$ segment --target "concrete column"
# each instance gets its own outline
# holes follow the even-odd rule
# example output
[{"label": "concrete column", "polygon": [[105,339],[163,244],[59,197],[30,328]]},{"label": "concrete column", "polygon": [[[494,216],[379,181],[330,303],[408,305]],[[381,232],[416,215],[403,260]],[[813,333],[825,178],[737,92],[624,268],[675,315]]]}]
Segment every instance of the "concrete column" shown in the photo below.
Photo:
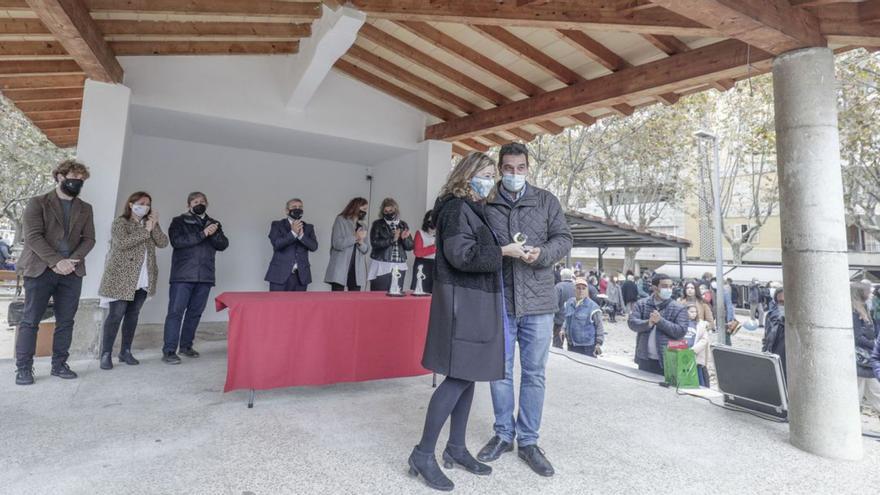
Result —
[{"label": "concrete column", "polygon": [[421,143],[419,148],[420,162],[420,183],[424,185],[424,190],[426,210],[433,208],[436,199],[440,189],[445,183],[452,166],[452,156],[451,143],[443,141],[432,140],[428,140]]},{"label": "concrete column", "polygon": [[792,444],[801,449],[824,457],[855,460],[862,457],[861,427],[849,290],[848,265],[837,117],[837,88],[832,50],[824,48],[809,48],[786,53],[776,58],[773,65],[784,285],[786,292],[786,349],[790,406],[790,436]]},{"label": "concrete column", "polygon": [[96,232],[96,245],[86,258],[87,275],[83,282],[80,308],[77,316],[71,352],[74,356],[90,355],[98,352],[100,329],[103,313],[98,307],[98,291],[110,242],[110,229],[112,221],[119,213],[118,194],[125,147],[130,128],[128,117],[131,91],[127,86],[110,84],[87,80],[85,85],[76,158],[89,167],[91,176],[83,188],[82,199],[92,205]]},{"label": "concrete column", "polygon": [[304,110],[324,79],[338,59],[344,55],[355,42],[359,30],[366,20],[365,14],[349,7],[342,7],[335,11],[324,5],[322,17],[313,24],[311,36],[302,40],[297,55],[292,58],[292,90],[287,106],[292,109]]}]

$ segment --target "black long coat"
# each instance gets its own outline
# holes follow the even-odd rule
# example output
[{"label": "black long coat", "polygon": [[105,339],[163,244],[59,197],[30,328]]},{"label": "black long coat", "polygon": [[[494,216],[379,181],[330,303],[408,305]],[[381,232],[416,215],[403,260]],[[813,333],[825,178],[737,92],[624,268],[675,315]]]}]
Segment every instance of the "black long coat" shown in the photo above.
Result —
[{"label": "black long coat", "polygon": [[447,376],[472,381],[489,381],[503,379],[505,368],[504,305],[501,282],[502,255],[500,247],[485,220],[483,205],[450,196],[437,199],[434,209],[434,219],[437,230],[433,296],[431,306],[429,327],[422,364],[426,368]]}]

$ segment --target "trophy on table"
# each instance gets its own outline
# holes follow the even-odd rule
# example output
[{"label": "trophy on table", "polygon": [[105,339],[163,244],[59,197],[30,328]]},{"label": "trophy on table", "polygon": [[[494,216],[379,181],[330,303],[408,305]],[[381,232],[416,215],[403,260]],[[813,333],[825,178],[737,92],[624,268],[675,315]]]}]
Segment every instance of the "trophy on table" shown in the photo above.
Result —
[{"label": "trophy on table", "polygon": [[417,272],[415,276],[416,280],[416,284],[415,289],[412,293],[413,296],[419,297],[430,296],[431,294],[425,292],[423,288],[423,282],[426,278],[423,269],[424,264],[419,264],[417,267]]},{"label": "trophy on table", "polygon": [[388,291],[386,295],[392,297],[403,297],[404,295],[401,289],[400,280],[402,278],[402,274],[397,266],[392,268],[391,275],[391,284]]}]

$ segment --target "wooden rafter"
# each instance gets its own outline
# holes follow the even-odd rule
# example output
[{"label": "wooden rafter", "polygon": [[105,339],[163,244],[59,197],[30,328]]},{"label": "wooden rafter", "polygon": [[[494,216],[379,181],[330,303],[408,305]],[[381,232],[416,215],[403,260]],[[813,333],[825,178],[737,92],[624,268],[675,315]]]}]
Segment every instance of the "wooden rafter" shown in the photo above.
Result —
[{"label": "wooden rafter", "polygon": [[47,75],[27,76],[27,77],[16,75],[12,76],[8,75],[4,75],[0,77],[0,91],[11,89],[34,88],[59,87],[68,87],[83,86],[85,82],[85,75]]},{"label": "wooden rafter", "polygon": [[556,0],[552,2],[520,7],[514,2],[501,2],[494,0],[445,0],[441,2],[433,0],[352,0],[352,4],[375,19],[386,19],[403,21],[450,22],[455,23],[566,29],[586,28],[628,32],[704,36],[717,36],[718,32],[692,20],[664,9],[653,8],[630,12],[622,12],[611,9],[601,9],[580,0]]},{"label": "wooden rafter", "polygon": [[45,88],[27,89],[18,89],[4,90],[3,95],[16,102],[35,100],[67,99],[70,98],[82,98],[83,94],[83,87],[78,87]]},{"label": "wooden rafter", "polygon": [[820,29],[830,43],[859,46],[880,46],[880,22],[866,22],[862,17],[867,10],[864,6],[868,5],[880,9],[880,0],[871,0],[862,4],[852,3],[844,3],[818,7],[815,10],[820,19]]},{"label": "wooden rafter", "polygon": [[633,97],[650,97],[679,88],[685,88],[739,75],[745,71],[745,63],[750,51],[751,63],[758,68],[770,60],[772,55],[754,48],[749,50],[744,43],[734,40],[727,40],[647,64],[628,68],[612,74],[583,82],[522,101],[518,101],[495,109],[485,110],[474,115],[431,126],[426,130],[426,139],[459,139],[515,125],[522,125],[539,119],[552,118],[570,113],[574,109],[585,110],[607,108]]},{"label": "wooden rafter", "polygon": [[16,103],[16,106],[23,112],[58,110],[82,110],[82,98],[79,99],[64,99],[42,100],[33,100]]},{"label": "wooden rafter", "polygon": [[184,1],[173,0],[84,0],[91,12],[116,12],[162,14],[219,14],[249,16],[267,16],[282,17],[300,20],[314,20],[321,16],[321,2],[293,2],[278,0],[191,0]]},{"label": "wooden rafter", "polygon": [[299,41],[282,42],[270,41],[245,41],[241,42],[231,41],[171,41],[167,42],[145,41],[114,41],[109,44],[118,55],[201,55],[234,54],[240,55],[249,54],[289,54],[298,53]]},{"label": "wooden rafter", "polygon": [[[688,45],[674,36],[660,35],[643,35],[644,38],[657,48],[670,56],[690,51],[691,49]],[[712,82],[712,86],[720,92],[724,92],[733,88],[735,84],[734,80],[727,79]],[[659,99],[668,105],[678,101],[681,95],[677,95],[671,99],[666,95],[660,95]]]},{"label": "wooden rafter", "polygon": [[770,53],[777,54],[803,47],[816,46],[826,46],[826,41],[820,32],[818,18],[809,11],[791,6],[788,0],[651,0],[657,5],[702,24],[715,29],[727,36],[743,41]]},{"label": "wooden rafter", "polygon": [[82,69],[72,60],[2,60],[0,63],[0,75],[13,75],[25,76],[51,73],[62,74],[82,74]]},{"label": "wooden rafter", "polygon": [[[436,59],[390,35],[370,24],[364,24],[359,32],[363,37],[376,44],[431,71],[487,100],[495,106],[510,103],[511,99],[478,81],[464,74],[450,66]],[[564,129],[560,126],[549,121],[541,121],[537,125],[556,135]]]},{"label": "wooden rafter", "polygon": [[258,22],[183,22],[161,21],[141,21],[112,19],[96,20],[96,22],[103,34],[108,37],[125,35],[167,37],[171,36],[188,37],[215,37],[219,36],[240,37],[251,37],[293,39],[308,37],[311,33],[311,25],[306,23]]},{"label": "wooden rafter", "polygon": [[106,42],[86,6],[79,0],[25,0],[45,26],[83,70],[88,77],[101,82],[120,83],[123,77],[123,69],[117,60],[114,52]]}]

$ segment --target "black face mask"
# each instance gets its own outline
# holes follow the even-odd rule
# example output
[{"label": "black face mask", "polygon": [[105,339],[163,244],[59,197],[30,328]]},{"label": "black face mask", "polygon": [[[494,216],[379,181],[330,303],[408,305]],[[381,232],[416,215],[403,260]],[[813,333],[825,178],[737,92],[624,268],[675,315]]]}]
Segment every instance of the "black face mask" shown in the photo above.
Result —
[{"label": "black face mask", "polygon": [[383,217],[386,221],[392,222],[391,221],[395,220],[396,216],[396,214],[392,213],[385,213],[384,212]]},{"label": "black face mask", "polygon": [[291,219],[298,220],[302,219],[303,213],[303,209],[291,209],[293,210],[289,210],[288,215]]},{"label": "black face mask", "polygon": [[84,181],[81,179],[66,179],[61,182],[61,189],[63,193],[67,195],[72,197],[76,197],[81,191]]},{"label": "black face mask", "polygon": [[193,214],[201,216],[201,215],[205,214],[207,207],[203,204],[199,204],[191,208],[191,210]]},{"label": "black face mask", "polygon": [[366,212],[362,211],[359,211],[358,214],[358,220],[364,220],[366,216]]}]

